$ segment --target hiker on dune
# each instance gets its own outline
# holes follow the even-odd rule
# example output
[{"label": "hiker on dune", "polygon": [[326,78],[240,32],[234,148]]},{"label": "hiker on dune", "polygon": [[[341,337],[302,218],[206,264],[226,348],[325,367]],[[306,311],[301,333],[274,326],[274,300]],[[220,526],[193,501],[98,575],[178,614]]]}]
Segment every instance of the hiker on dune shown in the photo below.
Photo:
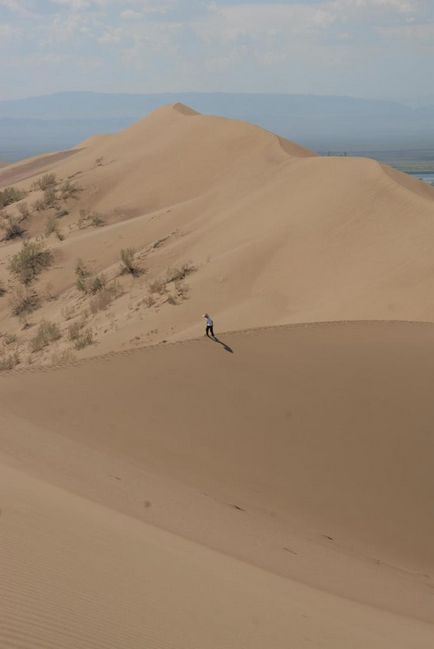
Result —
[{"label": "hiker on dune", "polygon": [[206,328],[205,335],[209,337],[210,337],[210,333],[212,338],[215,338],[215,336],[213,328],[213,321],[209,314],[205,313],[203,316],[206,320]]}]

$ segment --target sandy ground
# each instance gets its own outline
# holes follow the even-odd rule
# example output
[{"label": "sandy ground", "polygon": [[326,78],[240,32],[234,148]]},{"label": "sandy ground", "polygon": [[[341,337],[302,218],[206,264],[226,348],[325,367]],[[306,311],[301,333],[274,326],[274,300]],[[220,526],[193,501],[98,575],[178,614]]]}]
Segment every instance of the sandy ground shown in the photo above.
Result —
[{"label": "sandy ground", "polygon": [[[16,163],[0,171],[0,186],[13,184],[27,196],[2,212],[3,233],[14,220],[23,228],[22,236],[0,242],[0,368],[0,399],[1,648],[219,648],[428,649],[434,646],[433,385],[434,304],[433,295],[434,190],[375,161],[352,158],[324,158],[249,124],[199,115],[181,104],[162,108],[119,135],[92,137],[73,150]],[[39,241],[53,253],[52,264],[26,287],[20,286],[9,265],[26,240]],[[53,205],[40,204],[48,198],[36,184],[47,172],[57,174]],[[17,316],[11,311],[18,294],[37,296],[36,310]],[[35,349],[38,331],[47,322],[57,327],[57,339]],[[202,313],[213,314],[218,340],[204,339]],[[89,272],[85,292],[77,286],[76,265],[80,258]],[[124,271],[119,252],[133,247],[134,273]]]},{"label": "sandy ground", "polygon": [[206,339],[147,348],[84,362],[65,369],[11,373],[0,378],[2,473],[2,525],[6,551],[2,556],[2,583],[8,614],[4,643],[20,637],[24,646],[95,646],[156,647],[264,647],[373,647],[431,647],[434,639],[433,471],[432,386],[434,363],[425,349],[434,342],[433,325],[388,323],[352,323],[275,328],[220,336],[226,347]]}]

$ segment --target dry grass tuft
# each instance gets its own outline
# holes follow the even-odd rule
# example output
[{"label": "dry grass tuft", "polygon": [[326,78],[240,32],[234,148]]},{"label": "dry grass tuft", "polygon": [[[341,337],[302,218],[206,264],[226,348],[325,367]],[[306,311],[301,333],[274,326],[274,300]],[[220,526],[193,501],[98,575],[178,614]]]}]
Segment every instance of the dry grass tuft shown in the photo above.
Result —
[{"label": "dry grass tuft", "polygon": [[19,317],[27,315],[31,313],[37,309],[39,305],[39,298],[37,292],[26,287],[18,286],[13,292],[10,299],[11,310],[13,315]]},{"label": "dry grass tuft", "polygon": [[48,189],[53,188],[57,185],[57,179],[56,174],[52,173],[47,173],[42,176],[33,186],[34,189],[39,189],[43,191]]},{"label": "dry grass tuft", "polygon": [[68,330],[68,334],[69,340],[73,342],[75,349],[79,350],[84,348],[92,344],[94,340],[92,329],[89,328],[85,329],[85,321],[77,321],[69,326]]},{"label": "dry grass tuft", "polygon": [[20,363],[20,359],[17,351],[7,354],[0,355],[0,371],[9,371],[13,369]]},{"label": "dry grass tuft", "polygon": [[0,225],[0,227],[3,232],[3,240],[6,241],[12,240],[16,238],[22,237],[25,231],[20,222],[17,218],[13,216],[7,215]]},{"label": "dry grass tuft", "polygon": [[183,280],[189,275],[196,271],[197,269],[189,260],[180,266],[167,269],[166,283],[169,283],[178,281]]},{"label": "dry grass tuft", "polygon": [[57,237],[59,241],[63,241],[65,237],[61,231],[58,223],[55,216],[49,216],[46,222],[45,233],[47,237],[54,233]]},{"label": "dry grass tuft", "polygon": [[19,280],[22,284],[27,285],[31,283],[42,271],[50,266],[53,260],[53,255],[51,251],[45,248],[43,243],[35,241],[23,242],[23,246],[20,252],[13,256],[9,267],[11,271]]},{"label": "dry grass tuft", "polygon": [[6,187],[4,190],[0,191],[0,209],[17,202],[21,200],[26,196],[26,192],[20,190],[13,187]]},{"label": "dry grass tuft", "polygon": [[140,273],[139,268],[135,261],[135,257],[136,251],[132,248],[128,248],[126,249],[122,249],[120,254],[121,258],[121,271],[129,273],[134,276],[138,276]]},{"label": "dry grass tuft", "polygon": [[32,353],[38,352],[45,348],[53,342],[61,338],[61,333],[59,327],[54,323],[43,321],[40,325],[36,334],[30,341],[30,346]]},{"label": "dry grass tuft", "polygon": [[95,315],[99,311],[104,310],[119,296],[121,292],[118,283],[114,283],[109,286],[105,286],[100,290],[96,294],[90,301],[90,309],[91,313]]}]

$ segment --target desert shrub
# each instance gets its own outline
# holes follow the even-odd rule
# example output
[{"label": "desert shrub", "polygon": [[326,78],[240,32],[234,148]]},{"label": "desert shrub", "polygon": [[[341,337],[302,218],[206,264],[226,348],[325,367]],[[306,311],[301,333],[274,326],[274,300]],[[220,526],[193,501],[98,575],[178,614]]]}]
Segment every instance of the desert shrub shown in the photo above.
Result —
[{"label": "desert shrub", "polygon": [[103,157],[101,156],[102,157],[98,157],[95,161],[95,165],[98,167],[103,165]]},{"label": "desert shrub", "polygon": [[57,178],[55,174],[53,173],[46,173],[48,174],[44,174],[38,181],[37,180],[36,187],[41,190],[44,191],[48,189],[53,188],[57,185]]},{"label": "desert shrub", "polygon": [[128,248],[126,249],[122,249],[120,254],[122,267],[122,272],[127,272],[135,276],[138,274],[138,268],[135,262],[135,250],[132,248]]},{"label": "desert shrub", "polygon": [[3,240],[11,240],[22,236],[25,231],[18,220],[12,216],[7,216],[5,220],[0,224],[0,227],[3,232]]},{"label": "desert shrub", "polygon": [[62,209],[58,211],[57,211],[55,215],[56,218],[59,219],[64,217],[68,215],[69,213],[70,212],[66,209]]},{"label": "desert shrub", "polygon": [[35,336],[31,339],[30,343],[31,351],[34,352],[38,352],[49,345],[53,342],[61,338],[61,333],[59,327],[54,323],[45,321],[41,323]]},{"label": "desert shrub", "polygon": [[167,271],[166,282],[169,283],[185,279],[189,275],[198,269],[190,262],[186,262],[181,265],[182,266],[170,268]]},{"label": "desert shrub", "polygon": [[92,329],[88,328],[81,331],[78,336],[74,341],[74,345],[75,349],[79,350],[84,348],[87,346],[91,345],[94,341],[93,333]]},{"label": "desert shrub", "polygon": [[28,218],[30,217],[30,213],[29,208],[27,202],[22,202],[24,203],[19,203],[17,206],[18,211],[20,215],[23,220]]},{"label": "desert shrub", "polygon": [[106,279],[104,275],[100,274],[88,279],[88,293],[95,294],[103,290],[106,286]]},{"label": "desert shrub", "polygon": [[10,263],[10,271],[15,274],[22,283],[26,285],[30,284],[43,270],[50,266],[53,260],[53,256],[51,251],[45,248],[41,242],[33,241],[23,242],[21,251],[14,255]]},{"label": "desert shrub", "polygon": [[64,236],[61,231],[58,223],[55,216],[49,216],[46,222],[45,233],[47,237],[51,235],[52,233],[56,234],[57,237],[59,241],[63,241],[64,240]]},{"label": "desert shrub", "polygon": [[84,326],[84,323],[80,321],[77,321],[73,323],[68,327],[68,336],[69,340],[74,341],[78,339]]},{"label": "desert shrub", "polygon": [[104,225],[105,221],[103,217],[97,212],[92,212],[86,209],[81,209],[79,218],[78,225],[79,229],[84,229],[91,226],[99,227]]},{"label": "desert shrub", "polygon": [[119,288],[117,284],[113,284],[110,286],[106,286],[102,289],[91,299],[90,304],[90,310],[94,315],[99,311],[104,310],[117,298],[120,293]]},{"label": "desert shrub", "polygon": [[60,187],[60,196],[62,200],[66,200],[70,198],[76,198],[78,193],[83,189],[69,179],[64,181]]},{"label": "desert shrub", "polygon": [[26,193],[13,187],[6,187],[4,190],[0,191],[0,209],[7,206],[17,202],[23,199],[26,195]]},{"label": "desert shrub", "polygon": [[92,226],[97,227],[101,227],[105,225],[105,219],[98,213],[92,213],[90,216],[90,222]]},{"label": "desert shrub", "polygon": [[57,200],[58,200],[55,187],[47,187],[44,191],[43,200],[45,207],[45,209],[52,208],[57,206]]},{"label": "desert shrub", "polygon": [[24,316],[29,314],[38,308],[39,304],[39,298],[36,292],[24,287],[19,286],[13,292],[10,299],[10,303],[12,314],[16,316]]},{"label": "desert shrub", "polygon": [[166,290],[166,286],[167,282],[160,278],[158,278],[149,283],[148,287],[151,293],[158,294],[163,294]]},{"label": "desert shrub", "polygon": [[90,273],[87,267],[81,259],[78,259],[75,269],[76,279],[76,285],[79,290],[87,294],[87,288],[88,280],[90,276]]},{"label": "desert shrub", "polygon": [[8,371],[13,369],[19,364],[20,360],[19,356],[17,352],[14,352],[10,354],[4,354],[0,356],[0,371]]},{"label": "desert shrub", "polygon": [[0,297],[4,296],[7,291],[2,280],[0,280]]}]

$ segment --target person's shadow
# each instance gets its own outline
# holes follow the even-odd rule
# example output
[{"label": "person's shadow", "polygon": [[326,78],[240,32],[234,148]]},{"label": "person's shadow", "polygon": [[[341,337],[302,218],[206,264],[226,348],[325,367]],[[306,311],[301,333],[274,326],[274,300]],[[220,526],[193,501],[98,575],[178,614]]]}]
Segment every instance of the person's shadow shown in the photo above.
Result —
[{"label": "person's shadow", "polygon": [[221,345],[225,351],[233,354],[234,352],[234,350],[232,348],[222,341],[215,336],[209,336],[210,339],[215,342]]}]

